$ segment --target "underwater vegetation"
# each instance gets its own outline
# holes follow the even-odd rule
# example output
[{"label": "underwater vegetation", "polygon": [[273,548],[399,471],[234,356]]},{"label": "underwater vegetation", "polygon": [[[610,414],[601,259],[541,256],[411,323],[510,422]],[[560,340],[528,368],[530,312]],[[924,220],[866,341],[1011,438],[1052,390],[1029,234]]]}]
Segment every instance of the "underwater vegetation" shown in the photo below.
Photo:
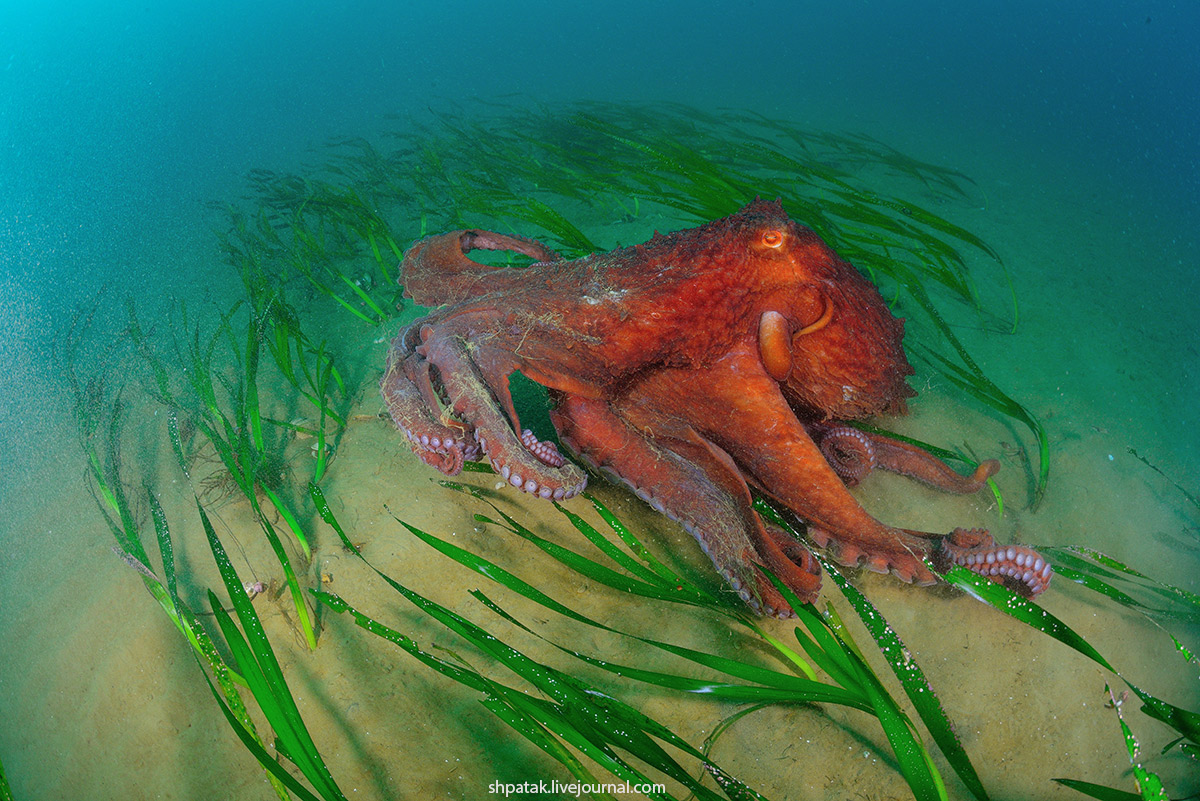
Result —
[{"label": "underwater vegetation", "polygon": [[[486,579],[471,605],[452,609],[412,589],[414,577],[378,569],[331,488],[339,464],[331,458],[354,431],[356,399],[374,393],[379,373],[356,367],[351,354],[405,314],[395,268],[406,244],[423,234],[460,227],[483,227],[542,238],[572,256],[614,245],[590,240],[582,220],[611,219],[636,242],[653,226],[684,225],[725,216],[756,196],[774,197],[875,282],[891,305],[913,321],[909,353],[943,375],[964,398],[1024,426],[1038,446],[1029,470],[1030,500],[1035,503],[1049,482],[1050,447],[1040,421],[983,373],[946,320],[968,315],[997,332],[1018,325],[1016,294],[995,251],[973,234],[914,201],[872,192],[872,180],[886,174],[923,198],[966,199],[977,191],[962,173],[914,160],[868,137],[811,131],[757,115],[707,113],[680,106],[583,103],[564,107],[492,107],[485,115],[443,113],[391,136],[389,149],[358,138],[329,142],[322,164],[302,176],[255,171],[246,201],[232,207],[221,249],[243,290],[242,300],[208,315],[182,305],[173,318],[147,326],[131,303],[121,358],[143,377],[138,387],[111,385],[111,370],[81,362],[91,316],[81,312],[58,357],[76,397],[75,416],[96,499],[121,557],[179,631],[232,731],[263,768],[278,798],[346,799],[305,721],[280,653],[286,641],[261,618],[259,592],[277,600],[302,645],[296,660],[317,649],[354,647],[328,633],[334,615],[404,652],[403,658],[471,691],[496,719],[579,781],[665,782],[669,789],[653,798],[752,799],[765,797],[710,757],[711,746],[748,715],[779,704],[857,709],[856,726],[883,735],[890,764],[918,800],[948,798],[947,780],[979,800],[990,796],[936,693],[892,626],[834,563],[821,564],[872,640],[856,638],[833,604],[805,604],[767,573],[798,615],[792,643],[744,608],[656,555],[656,546],[594,494],[556,506],[563,535],[552,537],[506,510],[500,494],[468,481],[443,481],[482,526],[512,534],[585,583],[619,592],[635,616],[663,616],[685,606],[736,643],[735,651],[689,647],[629,630],[626,620],[601,619],[579,601],[552,597],[537,580],[435,532],[389,516],[388,536],[408,536]],[[1093,645],[1039,605],[960,567],[944,571],[945,582],[1086,656],[1125,684],[1147,714],[1178,734],[1167,749],[1200,758],[1200,714],[1162,701],[1119,673]],[[1086,548],[1042,548],[1057,574],[1095,592],[1098,602],[1163,620],[1200,621],[1200,599]],[[262,536],[275,560],[244,575],[213,520],[217,485],[229,488],[250,522],[236,537]],[[641,707],[646,688],[703,701],[715,722],[706,742],[693,743]],[[161,409],[159,437],[174,457],[160,472],[123,458],[132,403]],[[1060,782],[1094,798],[1165,798],[1113,695],[1114,736],[1125,736],[1138,795],[1069,778]],[[372,571],[393,596],[351,586],[333,593],[313,556],[333,548]],[[617,658],[547,633],[543,619],[509,611],[528,601],[580,631],[602,631],[625,642]],[[175,561],[176,543],[191,530],[212,557],[220,583],[208,588]],[[163,488],[178,477],[195,515],[169,522],[161,499]],[[759,498],[756,511],[803,539],[803,524]],[[965,456],[916,442],[942,459]],[[1195,660],[1172,634],[1184,667]],[[265,594],[256,574],[275,576]],[[352,342],[330,335],[357,330]],[[468,619],[468,607],[490,622]]]}]

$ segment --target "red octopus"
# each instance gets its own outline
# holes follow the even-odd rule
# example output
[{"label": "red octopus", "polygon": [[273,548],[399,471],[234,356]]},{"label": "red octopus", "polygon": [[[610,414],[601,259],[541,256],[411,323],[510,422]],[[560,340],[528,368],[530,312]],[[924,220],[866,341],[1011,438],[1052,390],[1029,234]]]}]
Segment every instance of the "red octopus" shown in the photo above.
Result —
[{"label": "red octopus", "polygon": [[[758,613],[787,616],[791,608],[755,566],[765,565],[806,602],[818,596],[820,569],[805,544],[765,521],[751,508],[753,487],[805,520],[810,538],[841,561],[925,585],[936,581],[923,556],[963,565],[1032,596],[1046,588],[1051,569],[1036,552],[1023,546],[997,546],[986,531],[959,529],[945,536],[894,528],[871,517],[846,489],[873,468],[902,473],[949,492],[976,492],[1000,466],[991,459],[965,477],[919,448],[838,422],[904,412],[912,371],[902,347],[903,321],[893,316],[875,287],[810,230],[789,219],[779,202],[754,201],[732,216],[610,252],[567,261],[537,241],[478,230],[457,231],[420,240],[404,255],[400,277],[408,297],[435,310],[398,334],[390,349],[381,389],[392,418],[424,461],[453,476],[466,461],[487,457],[500,475],[515,487],[547,499],[571,498],[585,488],[585,472],[521,426],[509,392],[509,376],[518,371],[547,388],[555,404],[550,416],[563,444],[577,457],[625,482],[654,508],[679,521],[698,541],[727,583]],[[526,268],[484,265],[466,257],[473,250],[511,250],[536,259]]]}]

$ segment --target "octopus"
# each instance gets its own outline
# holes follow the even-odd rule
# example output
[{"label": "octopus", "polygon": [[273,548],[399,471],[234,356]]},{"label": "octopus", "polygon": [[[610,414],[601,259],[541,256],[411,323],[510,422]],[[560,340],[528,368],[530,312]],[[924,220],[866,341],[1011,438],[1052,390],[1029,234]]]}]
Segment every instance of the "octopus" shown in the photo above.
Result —
[{"label": "octopus", "polygon": [[[758,567],[766,567],[804,603],[817,598],[822,572],[808,545],[757,513],[753,495],[758,492],[805,523],[808,540],[844,565],[858,566],[923,586],[937,583],[936,568],[957,564],[1031,597],[1045,590],[1052,572],[1045,559],[1026,546],[997,544],[986,530],[957,528],[945,536],[891,526],[868,514],[849,490],[874,469],[898,473],[950,493],[974,493],[1000,468],[990,459],[965,476],[917,446],[852,425],[877,415],[905,413],[912,370],[902,346],[904,328],[873,284],[807,228],[791,220],[778,201],[755,200],[731,216],[634,245],[569,261],[535,240],[481,230],[461,230],[421,239],[404,254],[399,277],[406,296],[433,310],[401,331],[390,345],[381,389],[389,414],[421,460],[451,476],[468,461],[484,459],[512,487],[557,502],[581,493],[588,478],[576,461],[616,479],[693,535],[726,583],[757,614],[788,617],[792,607]],[[517,372],[548,389],[557,438],[575,461],[521,424],[508,381]],[[507,251],[534,259],[525,267],[481,263],[467,255],[474,251]]]}]

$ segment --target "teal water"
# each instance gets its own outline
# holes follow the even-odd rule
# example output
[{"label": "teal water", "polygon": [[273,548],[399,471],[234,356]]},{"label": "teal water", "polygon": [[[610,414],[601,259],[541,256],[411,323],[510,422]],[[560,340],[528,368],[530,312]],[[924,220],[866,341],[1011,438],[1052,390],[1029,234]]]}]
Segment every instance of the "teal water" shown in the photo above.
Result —
[{"label": "teal water", "polygon": [[[807,128],[866,133],[915,157],[963,171],[978,183],[981,197],[951,215],[999,250],[1022,300],[1021,324],[1014,336],[960,332],[985,369],[1045,422],[1055,454],[1051,490],[1037,510],[1024,509],[1020,461],[1005,461],[1010,510],[1000,529],[1027,542],[1094,546],[1163,581],[1200,593],[1200,516],[1174,486],[1130,455],[1131,446],[1191,493],[1200,495],[1200,341],[1194,311],[1200,261],[1200,60],[1191,41],[1200,13],[1188,4],[1081,4],[986,3],[956,10],[925,2],[837,9],[781,3],[642,3],[389,6],[362,1],[334,11],[315,4],[218,5],[178,11],[63,3],[0,10],[0,307],[0,451],[6,455],[0,480],[0,720],[0,759],[17,798],[270,797],[269,789],[220,719],[178,635],[111,551],[112,540],[87,489],[67,392],[53,355],[76,311],[100,298],[94,359],[100,364],[125,325],[126,297],[163,333],[165,314],[184,300],[199,310],[229,303],[241,291],[215,244],[224,205],[242,196],[250,169],[293,170],[318,159],[329,136],[377,136],[455,101],[562,103],[578,100],[682,102],[704,110],[735,108],[793,120]],[[995,797],[1070,797],[1047,779],[1063,776],[1130,786],[1114,715],[1103,707],[1103,672],[985,611],[866,577],[867,586],[931,673]],[[350,649],[289,656],[302,687],[315,698],[313,726],[347,791],[356,781],[368,798],[481,797],[498,753],[505,777],[554,775],[552,766],[483,715],[474,700],[339,628]],[[786,711],[755,721],[723,756],[771,798],[820,798],[883,792],[894,775],[837,732],[838,723]],[[367,423],[340,454],[333,478],[364,529],[384,531],[383,505],[467,527],[467,511],[430,490],[429,475],[386,427]],[[1058,581],[1046,605],[1094,641],[1131,679],[1183,706],[1200,709],[1196,675],[1161,632]],[[988,512],[985,499],[950,505],[896,482],[863,487],[864,503],[881,515],[917,526]],[[971,429],[987,443],[1020,446],[1022,434],[950,401],[935,383],[905,423],[915,435]],[[457,605],[476,580],[395,546],[399,570],[427,575]],[[1149,761],[1177,796],[1198,790],[1193,766],[1176,757]],[[362,375],[383,361],[376,333],[342,326],[331,330],[362,344]],[[697,742],[722,715],[688,703],[680,731]],[[1143,716],[1130,718],[1153,755],[1170,733]],[[648,514],[643,517],[686,560],[691,540]],[[171,455],[145,446],[137,456],[168,477]],[[330,571],[341,589],[367,578],[340,564]],[[1200,643],[1193,627],[1169,626],[1193,652]],[[432,715],[444,705],[470,725],[439,724]],[[653,714],[670,714],[673,701],[647,693]],[[356,411],[375,412],[368,376]],[[959,633],[963,648],[939,648],[946,629]],[[133,407],[139,424],[157,424],[148,404]],[[700,624],[681,635],[709,645]],[[184,554],[202,572],[202,550]]]}]

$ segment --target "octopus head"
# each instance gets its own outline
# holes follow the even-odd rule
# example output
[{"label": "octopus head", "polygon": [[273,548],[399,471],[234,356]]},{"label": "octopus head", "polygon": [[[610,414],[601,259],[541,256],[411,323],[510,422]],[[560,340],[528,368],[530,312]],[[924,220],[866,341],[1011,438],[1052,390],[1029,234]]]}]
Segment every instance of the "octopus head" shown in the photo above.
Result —
[{"label": "octopus head", "polygon": [[902,413],[906,399],[914,394],[905,379],[913,373],[902,346],[905,321],[894,316],[875,286],[823,242],[813,231],[787,218],[779,203],[754,202],[743,210],[748,242],[763,298],[758,324],[760,352],[766,371],[782,384],[792,404],[812,415],[825,418],[857,419],[879,413]]}]

